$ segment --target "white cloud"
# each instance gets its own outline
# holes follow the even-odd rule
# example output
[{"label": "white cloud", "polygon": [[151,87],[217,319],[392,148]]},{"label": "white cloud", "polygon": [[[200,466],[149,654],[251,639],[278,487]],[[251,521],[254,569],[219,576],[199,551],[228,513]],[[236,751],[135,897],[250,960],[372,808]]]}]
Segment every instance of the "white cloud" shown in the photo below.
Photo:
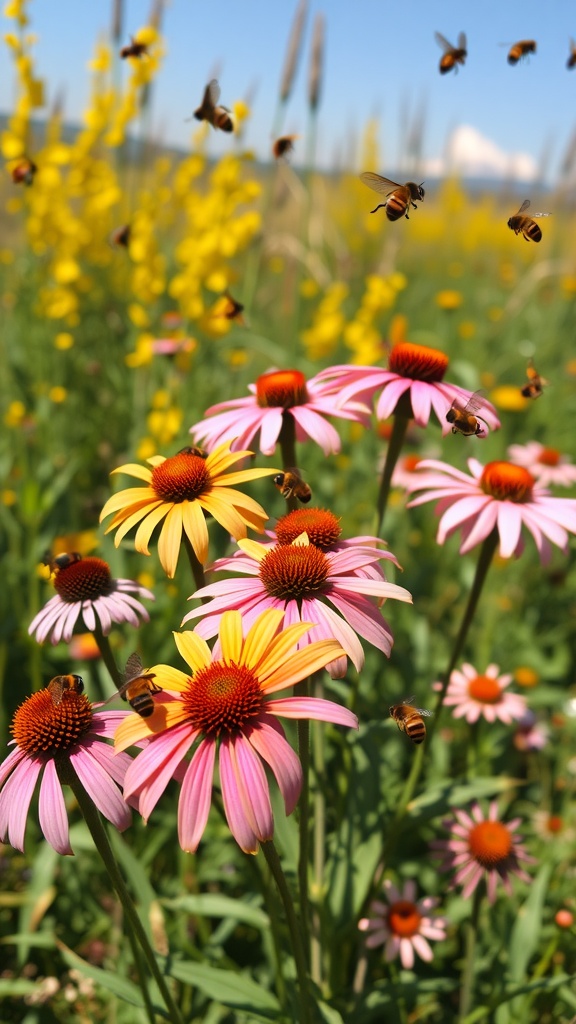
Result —
[{"label": "white cloud", "polygon": [[443,176],[450,173],[457,173],[464,177],[486,177],[503,178],[526,181],[538,178],[538,167],[536,161],[527,153],[510,153],[503,150],[494,142],[469,125],[461,125],[449,136],[443,156],[431,158],[425,161],[425,172],[430,176]]}]

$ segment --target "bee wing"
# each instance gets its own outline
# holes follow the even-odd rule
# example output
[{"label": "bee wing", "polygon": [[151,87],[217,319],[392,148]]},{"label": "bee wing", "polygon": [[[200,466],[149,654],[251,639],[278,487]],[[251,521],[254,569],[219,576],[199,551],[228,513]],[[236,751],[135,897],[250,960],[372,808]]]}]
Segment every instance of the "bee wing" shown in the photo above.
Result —
[{"label": "bee wing", "polygon": [[485,397],[483,391],[474,392],[464,407],[464,411],[470,413],[475,413],[481,410],[485,407]]},{"label": "bee wing", "polygon": [[460,32],[458,38],[458,48],[466,50],[467,45],[466,35],[464,32]]},{"label": "bee wing", "polygon": [[526,199],[522,204],[518,212],[517,216],[521,214],[530,207],[530,200]]},{"label": "bee wing", "polygon": [[547,217],[553,215],[549,212],[534,212],[531,216],[534,218],[538,218]]},{"label": "bee wing", "polygon": [[142,674],[143,664],[139,654],[137,652],[133,652],[128,658],[126,664],[124,675],[124,680],[128,681]]},{"label": "bee wing", "polygon": [[434,32],[435,38],[439,46],[446,52],[452,51],[454,48],[452,44],[439,32]]},{"label": "bee wing", "polygon": [[427,709],[420,708],[416,708],[416,709],[421,715],[425,717],[429,717],[433,716],[433,712]]},{"label": "bee wing", "polygon": [[217,104],[220,97],[221,91],[218,81],[216,79],[212,79],[206,87],[202,103],[202,106],[210,106],[215,107]]},{"label": "bee wing", "polygon": [[389,179],[372,172],[364,172],[359,175],[361,181],[374,191],[383,194],[388,194],[396,188],[401,187],[399,184]]}]

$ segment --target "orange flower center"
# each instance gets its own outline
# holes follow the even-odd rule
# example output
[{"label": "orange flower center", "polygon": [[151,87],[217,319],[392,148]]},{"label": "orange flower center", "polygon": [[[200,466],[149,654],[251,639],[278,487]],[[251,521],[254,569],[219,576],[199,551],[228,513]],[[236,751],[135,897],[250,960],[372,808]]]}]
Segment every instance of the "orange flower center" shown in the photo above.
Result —
[{"label": "orange flower center", "polygon": [[550,815],[547,821],[546,826],[547,831],[552,834],[556,834],[561,832],[564,826],[562,817],[557,815]]},{"label": "orange flower center", "polygon": [[260,564],[260,577],[269,595],[283,600],[297,600],[323,593],[330,569],[330,565],[324,553],[311,544],[307,546],[293,545],[280,545],[270,550]]},{"label": "orange flower center", "polygon": [[330,550],[341,535],[340,520],[330,511],[317,508],[308,508],[306,509],[297,509],[280,518],[277,523],[276,532],[278,543],[282,545],[289,545],[305,531],[311,543],[322,550]]},{"label": "orange flower center", "polygon": [[109,594],[112,587],[112,578],[110,569],[107,563],[98,557],[91,556],[76,560],[64,568],[58,570],[54,580],[54,586],[57,592],[64,601],[72,603],[84,600],[94,600],[98,597]]},{"label": "orange flower center", "polygon": [[559,465],[561,457],[561,453],[557,450],[552,448],[547,448],[543,448],[538,457],[537,462],[543,465],[553,467]]},{"label": "orange flower center", "polygon": [[182,451],[153,468],[151,485],[159,498],[166,502],[180,503],[186,500],[192,501],[211,489],[211,477],[204,458],[187,451]]},{"label": "orange flower center", "polygon": [[245,666],[217,661],[199,671],[191,678],[188,691],[184,694],[183,701],[193,725],[206,735],[214,737],[219,736],[222,731],[229,734],[240,731],[249,719],[258,715],[262,706],[262,693],[258,679],[251,669]]},{"label": "orange flower center", "polygon": [[19,747],[29,754],[62,752],[75,745],[91,726],[93,715],[91,703],[85,695],[74,690],[64,690],[59,696],[46,687],[27,698],[16,710],[11,727],[11,733]]},{"label": "orange flower center", "polygon": [[404,458],[404,470],[408,472],[413,472],[417,467],[422,460],[419,456],[413,454],[411,455],[406,455]]},{"label": "orange flower center", "polygon": [[484,492],[499,500],[508,500],[518,503],[530,500],[535,480],[533,476],[524,468],[505,461],[492,461],[485,466],[480,479],[480,486]]},{"label": "orange flower center", "polygon": [[475,825],[469,833],[468,842],[470,852],[478,863],[488,870],[495,868],[507,859],[512,850],[512,840],[509,830],[501,823],[497,821],[484,821]]},{"label": "orange flower center", "polygon": [[402,376],[417,380],[429,382],[437,382],[442,381],[449,364],[449,358],[442,352],[434,348],[408,342],[398,342],[392,349],[389,359],[389,369]]},{"label": "orange flower center", "polygon": [[306,404],[309,400],[305,377],[299,370],[284,370],[280,371],[274,371],[260,376],[256,382],[257,405],[263,408],[271,407],[290,408],[294,406]]},{"label": "orange flower center", "polygon": [[486,704],[496,704],[500,702],[502,698],[502,690],[496,679],[480,675],[469,681],[468,686],[468,693],[470,697],[479,702]]},{"label": "orange flower center", "polygon": [[387,915],[387,922],[391,932],[401,938],[409,938],[418,933],[421,921],[421,916],[415,904],[407,900],[400,900],[390,905]]}]

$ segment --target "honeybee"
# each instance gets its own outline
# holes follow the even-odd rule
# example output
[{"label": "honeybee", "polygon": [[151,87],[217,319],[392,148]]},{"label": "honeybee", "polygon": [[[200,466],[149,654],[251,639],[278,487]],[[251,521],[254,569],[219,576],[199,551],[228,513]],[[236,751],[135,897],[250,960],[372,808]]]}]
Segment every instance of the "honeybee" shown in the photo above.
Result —
[{"label": "honeybee", "polygon": [[15,184],[23,184],[27,186],[31,186],[38,169],[36,164],[29,157],[23,157],[11,170],[11,175],[12,179]]},{"label": "honeybee", "polygon": [[294,148],[294,141],[299,137],[296,135],[287,135],[277,138],[274,142],[272,148],[272,152],[275,159],[278,160],[290,153]]},{"label": "honeybee", "polygon": [[59,706],[63,699],[66,692],[73,692],[78,694],[82,694],[84,690],[84,683],[81,676],[74,674],[60,675],[50,680],[46,687],[49,691],[54,705]]},{"label": "honeybee", "polygon": [[422,716],[429,717],[433,713],[428,710],[416,707],[411,705],[410,701],[414,700],[414,696],[405,699],[402,703],[394,705],[389,708],[389,712],[399,729],[404,732],[413,743],[418,744],[422,743],[426,735],[426,727]]},{"label": "honeybee", "polygon": [[110,243],[115,246],[123,247],[127,248],[130,242],[131,228],[129,224],[125,224],[115,229],[110,236]]},{"label": "honeybee", "polygon": [[49,554],[45,555],[42,562],[50,568],[51,572],[57,573],[67,568],[82,559],[82,555],[77,552],[72,552],[70,553],[62,553],[56,556],[52,556]]},{"label": "honeybee", "polygon": [[241,325],[245,325],[245,321],[242,315],[244,309],[244,305],[235,299],[227,290],[222,297],[224,301],[223,306],[218,312],[213,315],[217,318],[224,318],[228,320],[235,321]]},{"label": "honeybee", "polygon": [[507,58],[509,64],[513,65],[517,64],[519,60],[531,53],[536,53],[536,41],[532,40],[521,40],[514,44],[510,49]]},{"label": "honeybee", "polygon": [[162,688],[153,682],[156,673],[143,670],[141,658],[137,653],[132,653],[126,663],[123,682],[118,691],[110,697],[106,703],[118,696],[129,703],[135,712],[145,719],[153,714],[155,706],[152,694],[162,693]]},{"label": "honeybee", "polygon": [[526,199],[521,206],[517,214],[509,218],[507,224],[510,229],[514,231],[517,236],[520,232],[527,241],[531,240],[537,243],[542,239],[542,231],[533,218],[550,216],[552,214],[540,212],[535,213],[531,216],[523,216],[524,212],[530,205],[530,200]]},{"label": "honeybee", "polygon": [[425,194],[422,183],[418,185],[414,182],[408,182],[400,184],[372,172],[363,172],[360,176],[360,180],[375,192],[386,194],[388,198],[385,203],[379,205],[370,212],[374,213],[382,207],[386,209],[386,217],[393,222],[403,216],[409,219],[408,212],[410,205],[417,210],[416,200],[423,201]]},{"label": "honeybee", "polygon": [[227,132],[234,132],[234,123],[228,108],[218,104],[218,100],[221,92],[219,84],[216,79],[212,79],[206,87],[204,93],[201,105],[193,112],[193,117],[200,121],[207,120],[214,128]]},{"label": "honeybee", "polygon": [[458,38],[458,46],[454,47],[441,33],[435,31],[435,38],[437,42],[444,51],[444,53],[440,61],[439,68],[441,74],[445,74],[454,68],[456,74],[458,69],[457,65],[460,64],[464,65],[467,54],[467,47],[466,36],[464,32],[460,32]]},{"label": "honeybee", "polygon": [[132,35],[130,44],[121,48],[120,53],[120,58],[125,59],[131,57],[139,58],[146,55],[147,57],[147,44],[136,41]]},{"label": "honeybee", "polygon": [[200,447],[196,446],[185,446],[179,450],[176,454],[183,454],[195,456],[205,460],[209,453]]},{"label": "honeybee", "polygon": [[567,68],[570,69],[574,68],[576,65],[576,44],[573,39],[570,39],[570,55],[567,61]]},{"label": "honeybee", "polygon": [[520,389],[522,396],[526,398],[535,399],[541,396],[545,387],[550,383],[539,374],[535,368],[532,360],[530,359],[526,369],[527,383]]},{"label": "honeybee", "polygon": [[290,469],[273,476],[273,482],[284,498],[288,499],[293,496],[303,503],[307,503],[311,500],[312,494],[311,488],[302,479],[296,469]]},{"label": "honeybee", "polygon": [[479,393],[474,393],[465,405],[455,398],[452,404],[446,415],[446,421],[452,424],[452,434],[460,433],[465,436],[484,436],[487,425],[481,416],[476,415],[483,406],[483,399]]}]

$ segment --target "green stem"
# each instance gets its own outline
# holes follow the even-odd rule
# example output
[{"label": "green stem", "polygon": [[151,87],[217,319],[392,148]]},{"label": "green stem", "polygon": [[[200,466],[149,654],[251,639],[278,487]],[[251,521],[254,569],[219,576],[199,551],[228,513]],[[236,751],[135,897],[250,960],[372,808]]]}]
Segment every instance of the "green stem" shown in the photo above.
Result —
[{"label": "green stem", "polygon": [[[283,469],[288,470],[297,467],[296,456],[296,426],[294,418],[290,413],[284,410],[282,421],[282,425],[279,436],[279,444],[281,452]],[[292,511],[298,507],[298,501],[295,495],[291,495],[286,502],[288,511]]]},{"label": "green stem", "polygon": [[[308,719],[299,719],[297,724],[298,738],[298,751],[302,767],[303,779],[299,803],[299,851],[298,868],[299,902],[301,921],[301,928],[306,948],[308,947],[310,910],[308,885],[309,887],[310,807],[310,723]],[[294,691],[295,696],[307,697],[309,693],[308,679],[296,684]]]},{"label": "green stem", "polygon": [[119,690],[122,685],[123,681],[122,674],[118,668],[112,651],[108,637],[103,634],[100,624],[97,620],[93,634],[101,654],[104,663],[114,683]]},{"label": "green stem", "polygon": [[[319,909],[322,904],[324,892],[325,846],[325,797],[322,782],[325,776],[325,755],[324,744],[325,730],[315,723],[313,727],[313,750],[314,772],[316,782],[314,796],[313,849],[313,898],[316,909],[314,915],[311,939],[311,977],[318,986],[322,988],[322,954],[323,946],[321,930],[321,915]],[[316,697],[323,697],[323,683],[317,679],[314,688]]]},{"label": "green stem", "polygon": [[377,499],[375,536],[379,536],[388,500],[393,472],[402,448],[409,423],[410,418],[397,412],[394,416],[392,432],[387,449],[385,463],[383,468],[379,491]]},{"label": "green stem", "polygon": [[[205,586],[205,577],[203,567],[197,557],[191,542],[187,534],[183,531],[183,539],[184,547],[186,551],[194,580],[195,584],[197,590]],[[204,603],[209,599],[205,598],[201,601]]]},{"label": "green stem", "polygon": [[467,926],[465,944],[465,955],[461,981],[459,1015],[458,1019],[461,1024],[465,1019],[470,1009],[472,1001],[475,969],[475,959],[478,930],[478,923],[482,889],[480,883],[476,888],[474,893],[471,918]]},{"label": "green stem", "polygon": [[70,770],[65,780],[71,787],[99,854],[109,875],[112,885],[120,901],[132,932],[137,940],[149,969],[157,985],[165,1004],[171,1024],[184,1024],[178,1008],[174,1002],[157,962],[155,955],[120,871],[98,812],[74,772]]},{"label": "green stem", "polygon": [[279,892],[285,910],[288,927],[292,942],[292,950],[296,967],[300,1000],[300,1013],[298,1018],[299,1024],[311,1024],[312,1020],[308,972],[303,937],[298,922],[294,905],[276,849],[272,840],[262,844],[262,849]]}]

